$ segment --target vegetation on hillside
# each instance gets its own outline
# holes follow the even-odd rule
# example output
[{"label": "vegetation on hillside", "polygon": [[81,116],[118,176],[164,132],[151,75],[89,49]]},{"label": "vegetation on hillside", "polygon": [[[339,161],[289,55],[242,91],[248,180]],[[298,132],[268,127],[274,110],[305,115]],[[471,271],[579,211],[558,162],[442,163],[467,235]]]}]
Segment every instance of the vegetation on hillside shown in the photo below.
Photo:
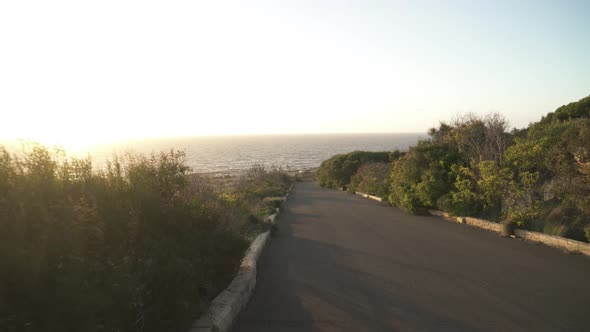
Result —
[{"label": "vegetation on hillside", "polygon": [[547,124],[552,122],[569,120],[573,119],[584,118],[590,118],[590,95],[576,102],[569,103],[558,108],[555,112],[551,112],[541,119],[540,124]]},{"label": "vegetation on hillside", "polygon": [[[519,227],[583,241],[590,241],[590,96],[561,107],[524,129],[508,132],[508,123],[501,115],[493,114],[483,117],[467,115],[448,123],[444,122],[429,131],[430,138],[419,142],[404,155],[391,162],[391,177],[387,180],[383,179],[381,184],[391,183],[386,194],[390,203],[410,213],[423,213],[429,209],[440,209],[458,216],[475,216],[498,221],[511,218]],[[363,171],[349,177],[339,177],[339,185],[359,188],[360,179],[366,177],[364,168],[359,166],[354,169]],[[330,169],[330,174],[351,173],[351,167],[342,170]],[[337,169],[338,164],[332,162],[325,165]]]},{"label": "vegetation on hillside", "polygon": [[182,153],[173,151],[150,156],[134,155],[115,157],[103,171],[93,171],[90,160],[66,158],[63,153],[36,146],[29,151],[16,157],[0,146],[0,331],[184,331],[209,302],[233,277],[250,239],[267,226],[261,220],[265,206],[264,197],[283,195],[291,180],[282,173],[258,167],[241,179],[238,187],[226,192],[218,192],[197,176],[190,176]]},{"label": "vegetation on hillside", "polygon": [[353,192],[360,192],[381,197],[386,197],[389,191],[390,183],[391,164],[383,162],[366,162],[360,166],[356,173],[351,178],[350,184],[348,187],[348,191]]},{"label": "vegetation on hillside", "polygon": [[355,151],[350,153],[336,155],[327,160],[323,161],[316,173],[317,179],[320,185],[331,188],[341,188],[347,186],[350,182],[351,178],[364,163],[371,162],[389,162],[390,158],[390,152],[377,152]]}]

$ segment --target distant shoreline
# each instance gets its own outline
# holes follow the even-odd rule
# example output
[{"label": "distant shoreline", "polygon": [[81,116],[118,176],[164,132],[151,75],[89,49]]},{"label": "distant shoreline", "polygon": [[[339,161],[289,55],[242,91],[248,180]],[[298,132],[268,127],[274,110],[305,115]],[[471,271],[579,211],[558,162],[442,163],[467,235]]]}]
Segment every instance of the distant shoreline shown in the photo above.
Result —
[{"label": "distant shoreline", "polygon": [[[244,176],[248,173],[248,169],[234,169],[236,170],[220,171],[193,172],[188,175],[195,176],[202,176],[214,178],[234,178]],[[280,169],[283,171],[292,176],[299,174],[302,174],[308,172],[314,172],[320,167],[309,167],[311,168],[293,169]],[[272,170],[272,168],[267,168],[268,170]]]},{"label": "distant shoreline", "polygon": [[[113,154],[123,155],[127,153],[149,155],[154,152],[184,151],[187,165],[191,167],[193,173],[217,174],[222,173],[236,174],[255,165],[261,164],[268,168],[279,167],[288,171],[295,171],[304,170],[320,166],[321,162],[337,154],[348,153],[354,151],[391,151],[396,150],[405,151],[427,135],[405,134],[355,134],[293,135],[244,136],[236,137],[212,137],[147,140],[130,143],[117,144],[81,152],[64,147],[67,156],[82,158],[91,157],[93,168],[97,169],[103,169],[108,160],[112,160]],[[19,152],[18,146],[15,150],[7,145],[8,150],[12,152]]]}]

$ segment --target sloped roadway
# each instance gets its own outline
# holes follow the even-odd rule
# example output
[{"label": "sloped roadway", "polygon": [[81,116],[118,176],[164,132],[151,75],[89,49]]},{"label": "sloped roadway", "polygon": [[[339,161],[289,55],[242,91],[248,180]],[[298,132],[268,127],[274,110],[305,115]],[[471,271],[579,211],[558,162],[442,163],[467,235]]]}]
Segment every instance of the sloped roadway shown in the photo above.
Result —
[{"label": "sloped roadway", "polygon": [[278,227],[260,262],[257,288],[247,308],[240,314],[233,330],[240,331],[590,331],[590,259],[584,256],[565,253],[556,249],[515,239],[503,238],[493,233],[446,221],[436,217],[406,215],[398,209],[340,191],[324,189],[312,183],[299,183],[279,219]]}]

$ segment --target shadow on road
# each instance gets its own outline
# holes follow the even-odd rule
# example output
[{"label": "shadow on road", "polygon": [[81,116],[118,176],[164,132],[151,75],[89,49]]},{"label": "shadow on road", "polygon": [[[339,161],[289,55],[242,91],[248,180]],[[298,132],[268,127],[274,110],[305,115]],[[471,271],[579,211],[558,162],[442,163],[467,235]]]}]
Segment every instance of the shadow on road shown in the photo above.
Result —
[{"label": "shadow on road", "polygon": [[256,291],[251,301],[237,321],[234,331],[364,331],[433,330],[442,331],[543,330],[585,330],[590,304],[590,262],[587,258],[565,254],[553,249],[499,237],[494,234],[429,217],[407,216],[400,211],[354,195],[319,188],[312,184],[299,184],[284,210],[270,244],[262,257]]}]

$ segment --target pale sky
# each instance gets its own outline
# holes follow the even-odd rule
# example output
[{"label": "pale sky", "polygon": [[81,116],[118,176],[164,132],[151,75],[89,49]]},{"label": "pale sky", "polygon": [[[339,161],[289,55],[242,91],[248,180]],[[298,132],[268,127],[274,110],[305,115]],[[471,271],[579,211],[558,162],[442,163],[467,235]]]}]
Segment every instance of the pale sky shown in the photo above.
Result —
[{"label": "pale sky", "polygon": [[561,105],[590,95],[590,1],[276,1],[102,1],[18,1],[0,1],[0,141],[18,138],[68,146],[132,138],[232,134],[388,132],[422,132],[458,114],[500,112],[516,127],[523,127]]}]

